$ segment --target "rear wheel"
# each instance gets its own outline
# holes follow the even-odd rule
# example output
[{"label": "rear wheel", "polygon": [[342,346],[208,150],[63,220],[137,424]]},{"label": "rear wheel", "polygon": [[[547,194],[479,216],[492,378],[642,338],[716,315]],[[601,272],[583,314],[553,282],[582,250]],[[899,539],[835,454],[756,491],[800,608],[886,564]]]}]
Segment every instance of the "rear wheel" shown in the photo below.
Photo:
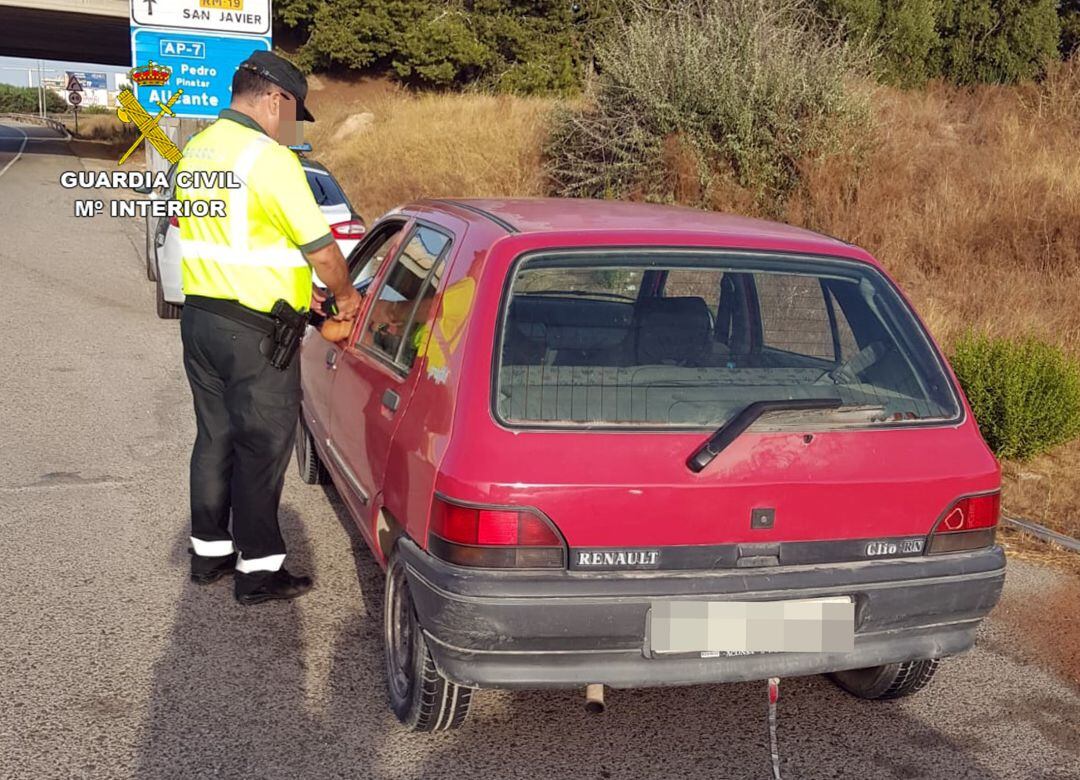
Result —
[{"label": "rear wheel", "polygon": [[329,476],[315,448],[313,437],[301,417],[297,423],[296,441],[294,447],[297,467],[301,480],[306,484],[326,484]]},{"label": "rear wheel", "polygon": [[390,559],[386,576],[384,607],[384,635],[388,689],[391,708],[402,723],[412,731],[432,731],[453,729],[461,725],[468,713],[472,690],[449,681],[437,671],[417,620],[403,564],[395,553]]},{"label": "rear wheel", "polygon": [[940,663],[938,659],[928,659],[832,673],[830,677],[838,685],[846,691],[860,698],[883,700],[902,698],[917,692],[925,687],[933,677]]},{"label": "rear wheel", "polygon": [[159,318],[166,319],[178,319],[181,314],[182,306],[166,301],[163,294],[163,288],[159,277],[156,281],[156,310]]}]

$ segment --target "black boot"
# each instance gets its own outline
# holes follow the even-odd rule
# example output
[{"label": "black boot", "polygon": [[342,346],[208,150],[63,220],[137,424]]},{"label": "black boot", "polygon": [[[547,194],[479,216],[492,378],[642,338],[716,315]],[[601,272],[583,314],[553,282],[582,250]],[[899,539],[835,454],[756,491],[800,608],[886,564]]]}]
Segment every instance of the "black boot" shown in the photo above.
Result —
[{"label": "black boot", "polygon": [[229,555],[217,557],[208,557],[195,555],[192,550],[190,578],[192,582],[203,585],[213,583],[222,577],[233,573],[238,555],[234,553]]},{"label": "black boot", "polygon": [[234,579],[235,595],[237,601],[243,604],[255,604],[271,600],[283,600],[296,598],[311,589],[313,582],[310,576],[294,576],[284,569],[273,572],[257,572],[246,574],[237,572]]}]

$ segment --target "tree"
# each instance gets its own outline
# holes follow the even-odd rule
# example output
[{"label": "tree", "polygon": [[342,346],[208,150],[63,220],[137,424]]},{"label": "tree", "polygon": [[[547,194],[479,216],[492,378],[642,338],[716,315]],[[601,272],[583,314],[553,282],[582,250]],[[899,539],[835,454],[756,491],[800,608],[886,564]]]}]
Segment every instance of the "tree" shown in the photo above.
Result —
[{"label": "tree", "polygon": [[[872,41],[878,49],[881,75],[887,81],[908,86],[918,85],[933,77],[942,76],[958,83],[991,82],[1013,82],[1042,75],[1049,61],[1057,56],[1059,29],[1055,0],[818,0],[818,5],[826,19],[842,24],[849,36]],[[1065,0],[1065,4],[1080,7],[1080,0]]]},{"label": "tree", "polygon": [[917,85],[938,74],[933,61],[934,52],[942,43],[935,23],[940,0],[902,0],[883,3],[879,28],[882,41],[881,46],[884,60],[887,65],[886,75],[889,80],[907,86]]},{"label": "tree", "polygon": [[1059,10],[1061,25],[1061,32],[1060,53],[1066,58],[1073,56],[1080,50],[1080,0],[1062,0]]},{"label": "tree", "polygon": [[951,0],[944,4],[939,29],[943,42],[940,52],[940,69],[953,81],[964,84],[980,82],[1009,83],[1042,75],[1050,61],[1058,57],[1060,29],[1056,0]]},{"label": "tree", "polygon": [[478,82],[514,92],[568,91],[579,84],[583,48],[577,36],[574,4],[558,0],[278,0],[276,13],[280,21],[308,36],[297,54],[301,65],[309,69],[345,68],[389,71],[403,81],[419,86],[449,87]]},{"label": "tree", "polygon": [[[37,87],[18,87],[0,84],[0,113],[18,113],[37,114],[39,110],[39,91]],[[60,95],[46,88],[45,93],[47,113],[59,113],[68,109],[67,104]]]},{"label": "tree", "polygon": [[916,86],[937,75],[934,56],[941,43],[937,28],[937,17],[941,4],[950,0],[819,0],[818,5],[826,19],[843,27],[849,37],[873,45],[878,51],[878,73],[884,81],[905,86]]}]

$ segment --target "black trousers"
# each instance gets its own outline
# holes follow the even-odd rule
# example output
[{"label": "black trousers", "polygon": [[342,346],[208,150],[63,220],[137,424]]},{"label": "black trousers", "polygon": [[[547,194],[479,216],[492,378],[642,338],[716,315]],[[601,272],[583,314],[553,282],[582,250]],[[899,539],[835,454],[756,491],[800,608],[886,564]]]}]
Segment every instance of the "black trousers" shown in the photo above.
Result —
[{"label": "black trousers", "polygon": [[215,542],[218,554],[231,539],[243,562],[255,562],[251,571],[277,570],[285,551],[277,514],[287,465],[295,438],[300,402],[299,357],[283,372],[272,367],[258,349],[263,333],[216,314],[187,305],[182,311],[181,330],[185,367],[193,396],[198,431],[190,462],[191,536],[198,541]]}]

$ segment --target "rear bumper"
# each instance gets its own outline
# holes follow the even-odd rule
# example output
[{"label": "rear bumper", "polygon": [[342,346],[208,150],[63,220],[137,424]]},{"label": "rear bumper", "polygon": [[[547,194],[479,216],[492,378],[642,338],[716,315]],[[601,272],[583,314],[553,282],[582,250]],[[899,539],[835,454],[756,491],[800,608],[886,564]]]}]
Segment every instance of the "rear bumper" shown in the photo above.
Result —
[{"label": "rear bumper", "polygon": [[184,303],[185,297],[182,287],[181,250],[179,242],[178,231],[174,229],[169,229],[166,234],[166,242],[158,251],[158,274],[162,285],[163,297],[167,302],[179,305]]},{"label": "rear bumper", "polygon": [[[938,658],[963,652],[972,646],[977,625],[998,601],[1004,581],[1005,557],[1000,547],[960,554],[829,565],[685,572],[522,572],[475,570],[449,565],[429,555],[406,538],[398,543],[418,617],[438,669],[454,682],[472,687],[541,688],[603,683],[618,688],[752,680],[775,676],[799,676],[926,658]],[[645,635],[648,612],[653,600],[685,598],[699,600],[770,600],[847,595],[855,600],[855,647],[851,653],[783,653],[706,658],[695,655],[650,657]]]}]

